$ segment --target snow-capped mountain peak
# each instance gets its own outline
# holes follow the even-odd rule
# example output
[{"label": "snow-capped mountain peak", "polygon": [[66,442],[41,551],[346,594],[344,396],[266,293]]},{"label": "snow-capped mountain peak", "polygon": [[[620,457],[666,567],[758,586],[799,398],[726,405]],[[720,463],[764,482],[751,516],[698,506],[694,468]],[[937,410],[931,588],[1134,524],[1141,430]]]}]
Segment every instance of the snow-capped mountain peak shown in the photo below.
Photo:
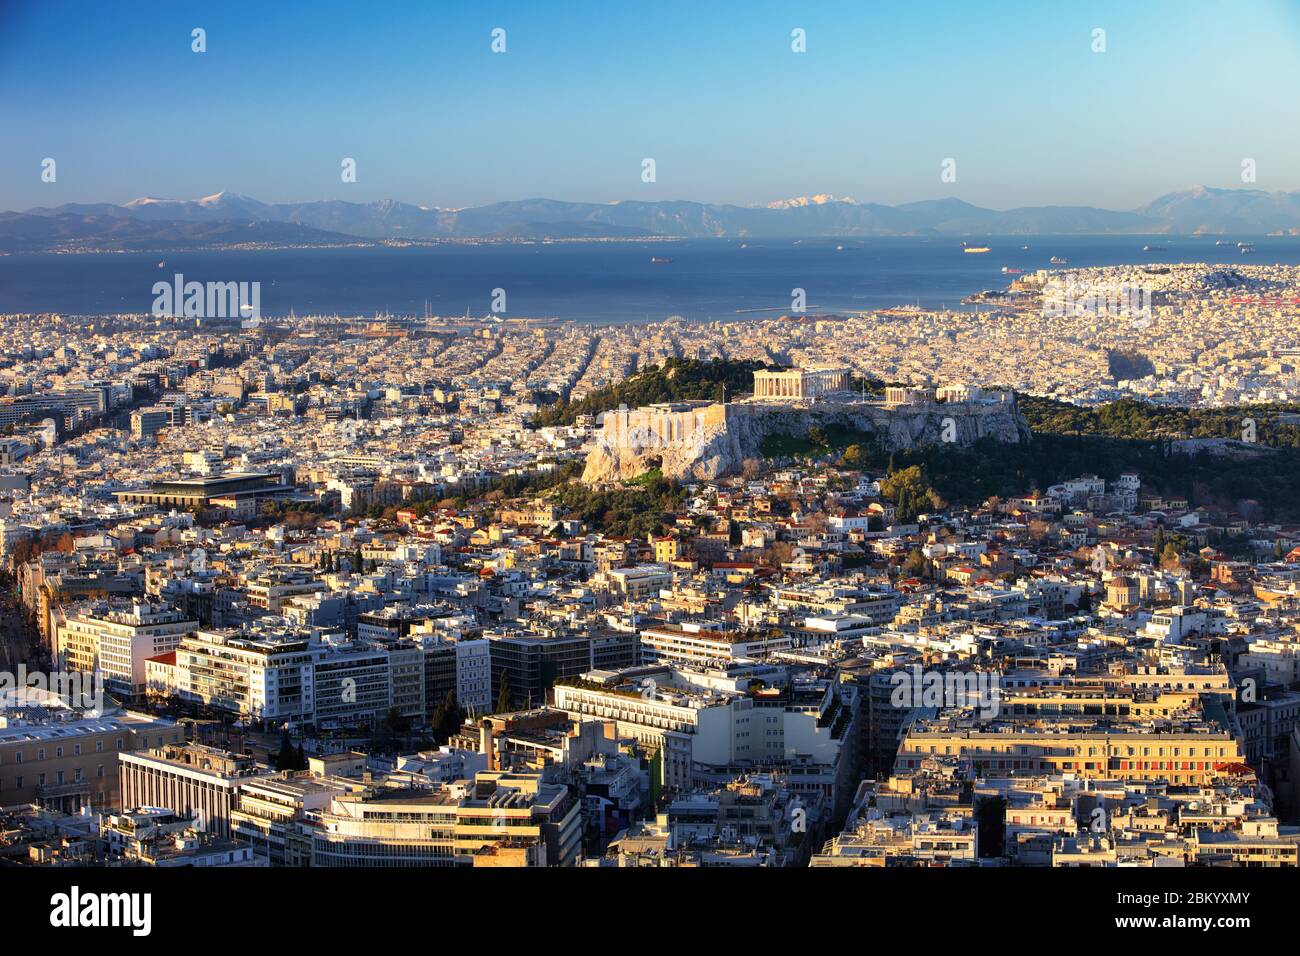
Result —
[{"label": "snow-capped mountain peak", "polygon": [[817,194],[810,196],[803,196],[774,201],[767,204],[767,208],[774,209],[787,209],[834,203],[841,203],[856,204],[856,200],[850,197],[838,197],[828,194]]}]

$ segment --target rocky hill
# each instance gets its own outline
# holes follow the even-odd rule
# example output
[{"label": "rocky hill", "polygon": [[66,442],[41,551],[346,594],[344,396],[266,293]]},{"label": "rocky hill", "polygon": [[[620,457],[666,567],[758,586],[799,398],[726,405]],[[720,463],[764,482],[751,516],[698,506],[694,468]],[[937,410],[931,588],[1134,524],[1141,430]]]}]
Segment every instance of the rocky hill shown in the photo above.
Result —
[{"label": "rocky hill", "polygon": [[1030,440],[1030,430],[1012,400],[1005,402],[972,402],[903,406],[863,403],[798,406],[757,402],[719,403],[696,402],[667,404],[605,412],[594,447],[588,456],[582,480],[589,483],[631,479],[657,468],[666,477],[679,480],[706,480],[740,472],[745,459],[761,457],[764,440],[773,436],[805,437],[816,427],[850,429],[874,437],[885,450],[898,450],[948,441],[964,446],[984,437],[1011,444]]}]

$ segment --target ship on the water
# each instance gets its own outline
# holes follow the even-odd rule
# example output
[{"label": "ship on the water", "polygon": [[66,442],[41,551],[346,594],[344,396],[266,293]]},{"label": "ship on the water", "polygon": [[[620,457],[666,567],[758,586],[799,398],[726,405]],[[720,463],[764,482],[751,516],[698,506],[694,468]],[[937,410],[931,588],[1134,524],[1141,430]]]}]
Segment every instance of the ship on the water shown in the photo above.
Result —
[{"label": "ship on the water", "polygon": [[670,264],[673,260],[669,257],[665,257],[651,256],[651,264]]},{"label": "ship on the water", "polygon": [[990,247],[982,247],[965,247],[963,251],[970,254],[978,254],[987,253],[991,251]]},{"label": "ship on the water", "polygon": [[1024,270],[1005,266],[1001,270],[1002,274],[1015,275],[1019,275],[1024,273]]},{"label": "ship on the water", "polygon": [[1054,256],[1049,259],[1050,264],[1055,265],[1064,265],[1068,264],[1068,260],[1062,257]]}]

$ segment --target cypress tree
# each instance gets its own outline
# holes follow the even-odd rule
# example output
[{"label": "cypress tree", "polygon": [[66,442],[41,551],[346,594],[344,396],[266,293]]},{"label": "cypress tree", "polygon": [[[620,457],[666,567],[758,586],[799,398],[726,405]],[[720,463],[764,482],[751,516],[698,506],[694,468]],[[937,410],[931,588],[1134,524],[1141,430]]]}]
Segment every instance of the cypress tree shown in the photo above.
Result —
[{"label": "cypress tree", "polygon": [[297,755],[288,732],[286,729],[282,734],[281,746],[276,759],[277,769],[281,771],[296,769]]}]

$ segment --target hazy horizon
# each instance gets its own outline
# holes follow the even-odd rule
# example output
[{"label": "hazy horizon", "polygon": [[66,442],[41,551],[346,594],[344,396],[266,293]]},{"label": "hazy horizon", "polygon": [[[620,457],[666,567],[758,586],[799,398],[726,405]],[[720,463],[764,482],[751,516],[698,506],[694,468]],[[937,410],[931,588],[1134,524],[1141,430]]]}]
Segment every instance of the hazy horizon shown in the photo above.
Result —
[{"label": "hazy horizon", "polygon": [[742,208],[770,208],[791,200],[812,199],[825,196],[824,202],[842,201],[860,205],[884,205],[894,207],[946,200],[953,200],[1000,212],[1037,206],[1073,206],[1099,208],[1114,211],[1131,211],[1161,197],[1199,189],[1241,192],[1288,193],[1300,190],[1267,190],[1252,186],[1222,186],[1200,183],[1192,183],[1164,190],[1128,209],[1104,206],[1098,203],[1066,203],[1019,204],[1005,207],[987,206],[972,202],[959,194],[922,196],[891,202],[855,196],[843,196],[820,193],[774,197],[770,200],[743,204],[671,196],[649,199],[634,196],[602,200],[581,199],[554,195],[509,196],[467,206],[435,206],[394,196],[385,196],[372,199],[356,199],[345,196],[314,200],[268,198],[239,189],[221,189],[194,196],[168,196],[149,194],[122,199],[70,200],[66,203],[42,204],[15,209],[0,210],[7,212],[23,212],[68,204],[109,204],[122,207],[143,201],[166,203],[193,203],[214,199],[222,194],[272,205],[292,205],[305,203],[337,201],[363,204],[388,201],[403,203],[431,210],[453,211],[497,204],[543,200],[577,204],[608,205],[635,202],[685,202]]}]

